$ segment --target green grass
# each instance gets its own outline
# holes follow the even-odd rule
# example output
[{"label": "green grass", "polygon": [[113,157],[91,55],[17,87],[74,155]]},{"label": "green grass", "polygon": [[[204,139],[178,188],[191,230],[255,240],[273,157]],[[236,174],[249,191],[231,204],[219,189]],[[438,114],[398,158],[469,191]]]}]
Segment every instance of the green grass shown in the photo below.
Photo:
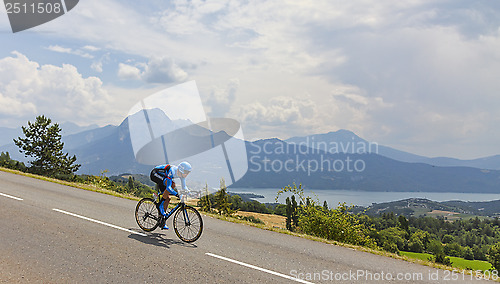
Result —
[{"label": "green grass", "polygon": [[412,258],[428,261],[429,257],[432,257],[432,255],[427,253],[418,253],[412,252],[400,251],[401,255],[406,256]]},{"label": "green grass", "polygon": [[464,269],[476,270],[480,270],[485,271],[490,269],[492,265],[488,262],[479,260],[467,260],[462,258],[454,257],[449,257],[452,262],[452,266]]},{"label": "green grass", "polygon": [[[452,262],[452,266],[457,268],[464,269],[474,270],[475,271],[480,270],[485,271],[490,269],[491,268],[491,264],[485,261],[477,260],[467,260],[462,258],[454,257],[449,257]],[[423,260],[425,261],[429,259],[432,255],[427,253],[423,253],[407,252],[401,251],[401,255],[403,255],[412,258]]]}]

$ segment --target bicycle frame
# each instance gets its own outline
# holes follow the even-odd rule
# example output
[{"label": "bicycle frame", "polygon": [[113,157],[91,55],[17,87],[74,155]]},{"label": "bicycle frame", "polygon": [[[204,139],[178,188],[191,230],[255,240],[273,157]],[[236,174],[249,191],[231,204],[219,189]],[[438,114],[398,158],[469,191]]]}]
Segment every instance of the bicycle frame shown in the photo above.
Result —
[{"label": "bicycle frame", "polygon": [[[181,209],[181,210],[183,209],[185,204],[182,197],[181,196],[181,201],[171,210],[170,211],[164,218],[165,218],[165,221],[168,220],[170,216],[174,214],[177,210]],[[186,210],[183,210],[183,214],[184,220],[186,224],[190,224],[190,222],[188,214],[187,215]]]},{"label": "bicycle frame", "polygon": [[165,221],[166,220],[172,215],[173,215],[174,212],[175,214],[175,210],[176,212],[179,208],[180,207],[184,205],[181,201],[180,203],[175,206],[177,207],[175,207],[171,210],[170,211],[165,217]]}]

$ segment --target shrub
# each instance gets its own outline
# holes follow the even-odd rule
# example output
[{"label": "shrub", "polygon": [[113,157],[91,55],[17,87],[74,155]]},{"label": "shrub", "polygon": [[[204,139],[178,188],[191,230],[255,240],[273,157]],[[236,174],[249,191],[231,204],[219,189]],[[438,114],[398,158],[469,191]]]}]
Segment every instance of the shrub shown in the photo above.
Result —
[{"label": "shrub", "polygon": [[337,209],[326,210],[321,206],[317,206],[315,201],[308,197],[305,199],[301,185],[297,188],[294,183],[293,186],[288,186],[279,191],[277,198],[284,192],[289,192],[298,196],[301,204],[298,209],[298,229],[303,233],[331,240],[357,245],[362,245],[370,247],[375,247],[376,245],[373,239],[368,236],[369,231],[367,227],[358,220],[357,216],[348,212],[348,208],[345,204],[340,204]]},{"label": "shrub", "polygon": [[447,244],[444,248],[444,252],[445,254],[450,256],[461,257],[463,256],[463,252],[464,250],[462,246],[461,247],[458,243],[452,242],[454,243]]},{"label": "shrub", "polygon": [[443,253],[438,253],[431,259],[430,260],[435,262],[450,266],[452,265],[452,263],[449,257],[448,257]]},{"label": "shrub", "polygon": [[500,242],[498,242],[490,248],[488,252],[489,256],[488,255],[488,260],[496,270],[500,270]]},{"label": "shrub", "polygon": [[262,220],[256,217],[252,216],[238,216],[240,219],[254,223],[259,224],[265,224]]}]

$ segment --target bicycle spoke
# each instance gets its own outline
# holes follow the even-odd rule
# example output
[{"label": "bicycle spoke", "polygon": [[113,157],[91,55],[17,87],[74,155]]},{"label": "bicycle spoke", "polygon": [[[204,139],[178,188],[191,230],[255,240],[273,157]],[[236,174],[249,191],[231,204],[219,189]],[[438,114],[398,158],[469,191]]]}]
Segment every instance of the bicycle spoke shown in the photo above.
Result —
[{"label": "bicycle spoke", "polygon": [[136,220],[139,226],[142,229],[146,231],[151,231],[155,229],[158,225],[161,219],[156,205],[152,199],[148,198],[143,198],[137,205],[136,210],[135,215],[136,213]]},{"label": "bicycle spoke", "polygon": [[176,212],[174,219],[174,228],[176,233],[180,239],[186,242],[192,242],[197,240],[200,236],[202,232],[203,227],[203,223],[200,214],[193,208],[189,206],[186,206],[179,210],[183,212]]}]

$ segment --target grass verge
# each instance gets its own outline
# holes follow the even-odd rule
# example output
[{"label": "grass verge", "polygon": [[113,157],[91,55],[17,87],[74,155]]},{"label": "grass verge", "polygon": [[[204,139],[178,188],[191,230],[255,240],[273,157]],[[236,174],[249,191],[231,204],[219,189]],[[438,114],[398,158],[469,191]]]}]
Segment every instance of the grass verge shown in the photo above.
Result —
[{"label": "grass verge", "polygon": [[[456,268],[467,270],[472,270],[476,271],[478,270],[485,271],[491,269],[491,265],[489,262],[478,260],[467,260],[462,258],[456,257],[449,257],[452,262],[452,266]],[[426,253],[405,252],[401,252],[401,255],[422,260],[428,260],[433,255]]]},{"label": "grass verge", "polygon": [[46,181],[58,184],[69,186],[82,189],[114,196],[137,201],[141,199],[131,195],[123,194],[113,191],[100,188],[90,185],[80,183],[72,182],[65,181],[47,177],[19,171],[6,168],[0,167],[0,171],[11,173],[37,179]]}]

